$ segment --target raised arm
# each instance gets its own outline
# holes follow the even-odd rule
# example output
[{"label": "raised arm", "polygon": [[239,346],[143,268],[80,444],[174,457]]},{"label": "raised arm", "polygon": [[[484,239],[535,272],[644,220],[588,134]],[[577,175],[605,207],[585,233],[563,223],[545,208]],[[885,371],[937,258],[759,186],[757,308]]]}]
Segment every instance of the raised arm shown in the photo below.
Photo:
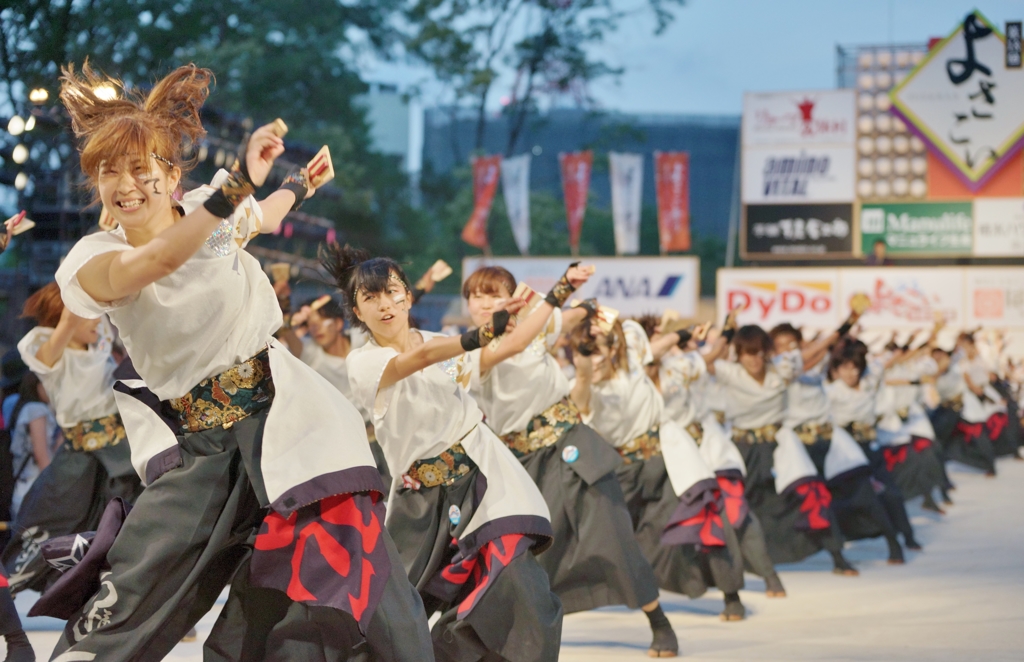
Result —
[{"label": "raised arm", "polygon": [[[482,374],[487,372],[498,363],[524,351],[545,328],[558,302],[549,294],[525,320],[518,322],[515,329],[502,338],[497,347],[492,349],[489,345],[482,348],[480,359],[480,370]],[[563,277],[574,290],[585,284],[594,271],[590,268],[575,266],[570,266]],[[580,320],[587,316],[588,307],[581,311],[572,310],[565,313],[572,312],[580,316]],[[525,302],[512,302],[521,307]]]},{"label": "raised arm", "polygon": [[594,370],[592,357],[576,351],[573,355],[573,360],[576,373],[574,384],[569,394],[571,399],[583,415],[590,414],[590,402]]},{"label": "raised arm", "polygon": [[47,341],[40,346],[36,353],[36,358],[50,368],[59,361],[79,326],[87,320],[74,314],[65,306],[57,325]]},{"label": "raised arm", "polygon": [[[174,272],[198,251],[229,211],[232,202],[239,202],[226,195],[223,188],[214,195],[220,197],[207,202],[142,245],[126,251],[107,252],[93,258],[76,273],[83,290],[95,300],[103,302],[115,301],[135,294],[148,285]],[[259,186],[264,182],[274,161],[284,150],[283,143],[268,126],[260,127],[250,138],[245,157],[248,177],[252,185]],[[211,212],[209,208],[218,209],[218,214]],[[227,193],[234,193],[229,187]]]}]

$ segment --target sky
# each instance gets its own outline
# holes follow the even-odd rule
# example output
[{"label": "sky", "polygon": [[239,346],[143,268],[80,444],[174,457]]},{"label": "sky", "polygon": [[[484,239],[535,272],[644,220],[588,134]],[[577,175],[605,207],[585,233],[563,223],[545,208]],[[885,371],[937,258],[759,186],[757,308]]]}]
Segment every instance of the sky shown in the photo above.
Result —
[{"label": "sky", "polygon": [[[971,9],[977,9],[1002,30],[1006,20],[1024,20],[1024,0],[978,0],[977,4],[954,0],[690,0],[676,12],[676,21],[659,37],[652,36],[654,21],[647,15],[626,21],[594,54],[626,70],[617,82],[609,79],[593,83],[590,90],[598,105],[606,110],[639,113],[740,114],[743,91],[832,88],[836,86],[836,45],[919,44],[934,36],[947,36]],[[425,69],[404,64],[365,60],[362,73],[369,80],[399,84],[403,88],[417,83],[423,91],[422,104],[435,106],[440,92]],[[497,106],[500,94],[495,94],[493,104]]]}]

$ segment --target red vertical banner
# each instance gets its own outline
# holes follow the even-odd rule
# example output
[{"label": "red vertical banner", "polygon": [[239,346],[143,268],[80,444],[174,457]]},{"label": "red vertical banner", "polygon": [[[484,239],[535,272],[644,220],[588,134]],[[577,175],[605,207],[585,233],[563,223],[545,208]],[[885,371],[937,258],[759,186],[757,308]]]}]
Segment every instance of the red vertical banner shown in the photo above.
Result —
[{"label": "red vertical banner", "polygon": [[482,249],[488,246],[487,223],[499,180],[501,156],[488,156],[474,158],[472,162],[474,198],[474,208],[471,216],[461,234],[462,240],[471,245]]},{"label": "red vertical banner", "polygon": [[689,194],[689,156],[687,152],[656,152],[654,154],[660,244],[662,253],[673,251],[686,251],[691,249]]},{"label": "red vertical banner", "polygon": [[588,150],[582,152],[560,153],[559,158],[569,234],[569,242],[574,255],[578,252],[581,230],[587,203],[593,160],[593,152]]}]

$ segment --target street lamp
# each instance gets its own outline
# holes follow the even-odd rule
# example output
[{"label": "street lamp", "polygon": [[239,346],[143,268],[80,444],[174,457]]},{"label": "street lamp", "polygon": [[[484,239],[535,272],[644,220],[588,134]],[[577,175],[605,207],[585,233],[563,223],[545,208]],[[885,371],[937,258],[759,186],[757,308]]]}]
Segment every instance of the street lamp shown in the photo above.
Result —
[{"label": "street lamp", "polygon": [[17,164],[23,164],[28,159],[29,151],[27,147],[23,144],[19,144],[12,150],[12,160]]},{"label": "street lamp", "polygon": [[24,131],[28,132],[32,131],[36,125],[36,120],[35,116],[30,116],[25,123]]},{"label": "street lamp", "polygon": [[28,183],[29,179],[27,174],[23,172],[19,172],[16,177],[14,185],[16,190],[23,191],[26,187]]},{"label": "street lamp", "polygon": [[45,103],[48,99],[49,95],[47,90],[44,88],[33,88],[29,94],[29,99],[32,103],[37,105]]},{"label": "street lamp", "polygon": [[14,115],[9,121],[7,127],[9,134],[13,136],[19,136],[25,129],[25,120],[18,115]]}]

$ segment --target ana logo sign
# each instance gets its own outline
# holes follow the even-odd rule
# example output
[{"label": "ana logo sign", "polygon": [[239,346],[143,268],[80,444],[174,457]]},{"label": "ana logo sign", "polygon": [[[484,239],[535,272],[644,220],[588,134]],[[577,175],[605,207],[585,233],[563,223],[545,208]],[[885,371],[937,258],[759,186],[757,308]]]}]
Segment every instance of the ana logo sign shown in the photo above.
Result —
[{"label": "ana logo sign", "polygon": [[599,279],[595,295],[598,299],[605,298],[667,298],[672,297],[678,286],[684,279],[683,275],[672,274],[667,276],[662,280],[654,279],[644,276],[634,278],[620,277],[610,277]]},{"label": "ana logo sign", "polygon": [[828,282],[802,281],[741,281],[737,284],[745,289],[732,289],[727,292],[727,310],[740,306],[750,314],[755,314],[760,323],[774,315],[783,314],[792,315],[809,312],[817,314],[829,313],[832,308],[832,285]]}]

